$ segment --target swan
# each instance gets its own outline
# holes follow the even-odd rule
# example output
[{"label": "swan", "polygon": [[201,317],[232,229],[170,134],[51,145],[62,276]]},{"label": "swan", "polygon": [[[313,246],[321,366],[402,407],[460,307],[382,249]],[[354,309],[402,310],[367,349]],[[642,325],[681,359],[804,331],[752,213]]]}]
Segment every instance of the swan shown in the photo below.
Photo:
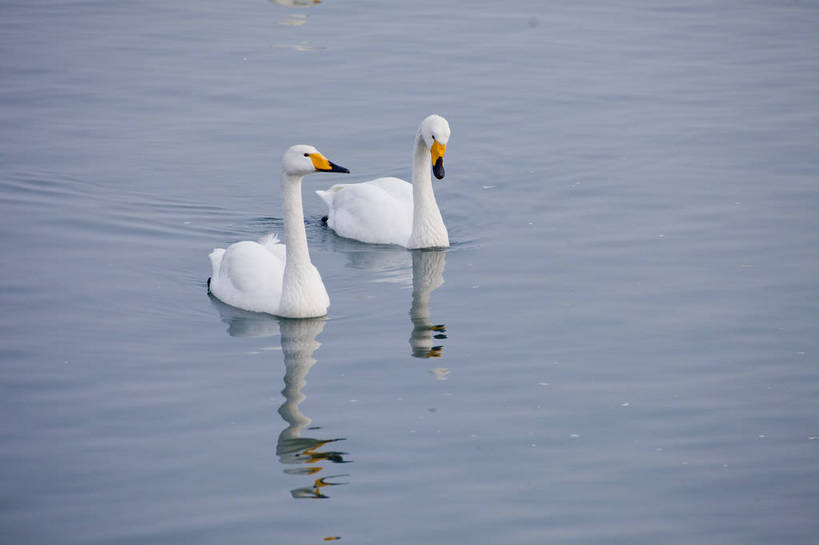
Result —
[{"label": "swan", "polygon": [[448,233],[434,195],[430,173],[430,169],[438,180],[444,177],[443,159],[450,136],[450,128],[447,120],[438,115],[434,114],[424,119],[416,134],[413,151],[412,184],[395,177],[385,177],[366,182],[350,184],[337,184],[324,191],[315,192],[327,203],[329,211],[326,217],[326,224],[340,236],[354,239],[367,243],[396,244],[410,249],[439,247],[444,248],[449,247]]},{"label": "swan", "polygon": [[329,298],[319,273],[310,260],[303,215],[301,184],[303,177],[314,172],[338,172],[349,173],[348,169],[330,162],[314,146],[296,145],[288,149],[283,156],[281,180],[286,244],[281,244],[275,234],[267,236],[259,242],[243,241],[232,244],[227,249],[216,248],[209,255],[213,272],[208,281],[208,291],[224,303],[245,310],[292,318],[323,317],[329,305]]}]

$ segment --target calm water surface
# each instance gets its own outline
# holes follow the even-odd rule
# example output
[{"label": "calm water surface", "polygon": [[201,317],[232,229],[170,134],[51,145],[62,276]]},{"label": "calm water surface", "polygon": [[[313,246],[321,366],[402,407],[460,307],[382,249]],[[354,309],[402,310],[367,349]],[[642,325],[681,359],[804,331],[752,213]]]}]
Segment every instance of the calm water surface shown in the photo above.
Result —
[{"label": "calm water surface", "polygon": [[[0,400],[0,542],[33,544],[316,543],[335,536],[345,543],[752,543],[815,543],[819,525],[819,12],[816,2],[518,2],[331,2],[301,9],[258,0],[189,3],[26,0],[0,5]],[[291,321],[237,311],[205,295],[211,248],[281,230],[278,159],[291,143],[310,143],[353,171],[346,182],[390,174],[409,178],[411,142],[419,121],[435,111],[452,122],[446,179],[435,187],[454,244],[447,252],[368,246],[338,238],[321,226],[322,203],[312,192],[340,179],[316,175],[304,181],[308,242],[333,302],[326,320]]]}]

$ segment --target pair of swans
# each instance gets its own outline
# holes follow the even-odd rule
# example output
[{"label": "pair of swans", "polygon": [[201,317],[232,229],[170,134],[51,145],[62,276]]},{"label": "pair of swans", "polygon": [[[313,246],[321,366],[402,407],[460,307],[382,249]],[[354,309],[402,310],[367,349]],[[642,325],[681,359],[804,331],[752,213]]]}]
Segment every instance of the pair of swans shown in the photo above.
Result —
[{"label": "pair of swans", "polygon": [[[305,175],[317,172],[350,172],[329,161],[314,146],[298,145],[290,148],[283,156],[281,181],[286,244],[282,244],[274,234],[258,242],[244,241],[234,243],[226,249],[216,248],[210,254],[212,274],[208,281],[208,290],[224,303],[241,309],[292,318],[324,317],[329,306],[329,298],[319,273],[310,260],[303,215],[301,183]],[[439,115],[430,115],[421,124],[416,135],[413,151],[412,183],[390,177],[354,184],[336,184],[326,191],[316,192],[328,205],[327,225],[339,235],[369,243],[396,244],[412,249],[449,246],[448,234],[434,196],[430,171],[440,180],[444,177],[443,159],[451,131],[446,120]]]}]

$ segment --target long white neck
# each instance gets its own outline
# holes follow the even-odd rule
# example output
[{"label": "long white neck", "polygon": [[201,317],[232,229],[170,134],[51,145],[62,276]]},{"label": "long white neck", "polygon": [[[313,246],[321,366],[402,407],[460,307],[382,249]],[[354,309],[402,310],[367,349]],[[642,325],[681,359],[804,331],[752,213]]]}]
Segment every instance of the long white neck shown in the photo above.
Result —
[{"label": "long white neck", "polygon": [[301,187],[303,176],[292,175],[283,171],[282,178],[283,212],[284,221],[286,252],[286,263],[284,275],[286,280],[288,271],[292,272],[299,267],[311,264],[304,222]]},{"label": "long white neck", "polygon": [[319,274],[311,262],[307,242],[302,204],[301,183],[303,176],[291,175],[283,171],[282,177],[283,211],[285,232],[286,260],[283,274],[281,300],[277,314],[284,317],[299,318],[315,317],[325,315],[329,304],[329,297]]},{"label": "long white neck", "polygon": [[414,147],[412,174],[413,196],[413,229],[407,247],[411,248],[449,247],[448,233],[443,221],[433,190],[431,176],[431,155],[419,130],[416,136]]}]

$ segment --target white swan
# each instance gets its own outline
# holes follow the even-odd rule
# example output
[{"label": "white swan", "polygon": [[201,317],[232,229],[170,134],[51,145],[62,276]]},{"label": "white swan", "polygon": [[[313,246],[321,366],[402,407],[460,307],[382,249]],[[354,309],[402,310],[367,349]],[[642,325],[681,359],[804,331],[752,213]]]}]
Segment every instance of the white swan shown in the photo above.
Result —
[{"label": "white swan", "polygon": [[416,135],[413,152],[412,184],[394,177],[385,177],[362,183],[333,185],[329,190],[316,192],[328,205],[327,225],[340,236],[368,243],[395,244],[412,249],[449,246],[448,234],[433,192],[430,169],[439,180],[444,177],[443,159],[450,134],[449,124],[443,117],[434,114],[427,117],[421,124]]},{"label": "white swan", "polygon": [[232,244],[226,249],[216,248],[211,253],[212,274],[208,281],[208,290],[226,304],[246,310],[293,318],[319,317],[325,315],[329,304],[329,298],[318,270],[311,263],[307,243],[302,204],[301,181],[305,175],[315,172],[350,172],[346,168],[333,164],[312,146],[295,145],[283,155],[281,180],[283,199],[283,211],[286,245],[281,244],[275,234],[267,237],[258,242],[243,241]]}]

